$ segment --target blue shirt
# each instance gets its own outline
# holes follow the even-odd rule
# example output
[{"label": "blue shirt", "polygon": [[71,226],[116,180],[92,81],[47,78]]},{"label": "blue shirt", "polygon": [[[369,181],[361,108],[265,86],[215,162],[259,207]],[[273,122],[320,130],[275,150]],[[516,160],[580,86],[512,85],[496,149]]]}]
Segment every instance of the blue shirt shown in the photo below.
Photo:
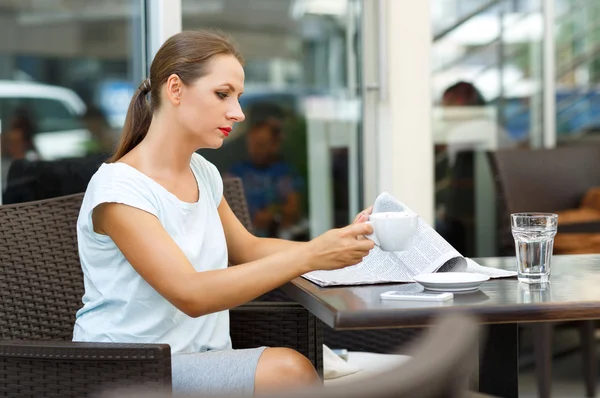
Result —
[{"label": "blue shirt", "polygon": [[302,185],[302,183],[300,179],[288,164],[280,161],[264,168],[258,167],[249,162],[241,162],[235,165],[230,169],[230,173],[239,177],[243,180],[247,200],[250,213],[253,219],[258,211],[274,206],[276,207],[281,206],[286,203],[288,197],[291,193],[298,192]]}]

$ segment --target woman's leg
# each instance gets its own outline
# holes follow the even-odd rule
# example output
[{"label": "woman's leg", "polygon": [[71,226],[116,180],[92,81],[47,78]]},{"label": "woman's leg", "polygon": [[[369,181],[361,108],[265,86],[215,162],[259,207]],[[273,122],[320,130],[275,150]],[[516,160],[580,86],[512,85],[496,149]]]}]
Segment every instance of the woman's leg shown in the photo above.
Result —
[{"label": "woman's leg", "polygon": [[313,386],[322,383],[315,369],[310,361],[304,356],[296,351],[286,348],[267,348],[260,356],[256,370],[254,392],[256,395],[279,390],[287,390],[300,387]]},{"label": "woman's leg", "polygon": [[259,360],[266,348],[261,346],[260,348],[251,349],[211,351],[201,353],[177,354],[172,356],[172,383],[174,396],[186,395],[203,396],[223,395],[230,396],[244,396],[249,397],[253,395],[255,386],[255,378]]}]

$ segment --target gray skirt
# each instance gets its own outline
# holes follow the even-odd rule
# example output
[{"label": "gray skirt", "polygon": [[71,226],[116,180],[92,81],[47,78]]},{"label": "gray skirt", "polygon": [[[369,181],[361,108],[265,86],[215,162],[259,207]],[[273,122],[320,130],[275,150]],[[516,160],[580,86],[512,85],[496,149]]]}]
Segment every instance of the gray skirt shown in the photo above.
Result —
[{"label": "gray skirt", "polygon": [[234,349],[209,351],[201,353],[178,354],[172,355],[172,382],[174,395],[216,395],[239,396],[253,396],[255,375],[259,359],[266,347],[235,350]]}]

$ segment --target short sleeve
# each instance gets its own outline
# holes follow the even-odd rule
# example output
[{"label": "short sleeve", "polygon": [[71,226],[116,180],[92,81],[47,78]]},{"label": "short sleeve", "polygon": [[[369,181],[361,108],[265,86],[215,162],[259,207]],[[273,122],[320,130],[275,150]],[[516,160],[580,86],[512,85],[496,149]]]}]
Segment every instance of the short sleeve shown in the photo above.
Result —
[{"label": "short sleeve", "polygon": [[[119,173],[115,170],[100,169],[92,179],[86,191],[84,202],[81,210],[86,212],[85,216],[85,220],[90,231],[93,230],[92,215],[93,210],[98,206],[104,203],[118,203],[127,205],[142,210],[159,218],[159,207],[155,196],[145,182],[140,179],[134,178],[125,173]],[[103,167],[114,167],[111,164]]]},{"label": "short sleeve", "polygon": [[223,182],[222,177],[216,166],[207,160],[199,154],[195,153],[192,159],[192,164],[195,169],[196,174],[204,183],[203,185],[211,191],[215,205],[219,207],[223,194]]}]

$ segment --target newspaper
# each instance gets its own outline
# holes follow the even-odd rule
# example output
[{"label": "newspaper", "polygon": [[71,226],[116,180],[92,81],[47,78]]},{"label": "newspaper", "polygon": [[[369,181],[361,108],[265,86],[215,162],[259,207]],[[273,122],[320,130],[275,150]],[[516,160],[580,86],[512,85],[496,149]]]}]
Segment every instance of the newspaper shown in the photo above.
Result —
[{"label": "newspaper", "polygon": [[[397,282],[414,282],[412,277],[418,274],[440,272],[471,272],[484,274],[492,278],[516,276],[516,272],[481,266],[471,259],[464,257],[457,251],[428,224],[419,216],[417,232],[410,249],[398,252],[385,252],[376,246],[359,264],[341,269],[326,271],[313,271],[302,276],[321,286],[350,285],[358,285]],[[403,211],[415,214],[414,212],[387,192],[383,192],[377,198],[374,204],[373,213],[382,212]]]}]

